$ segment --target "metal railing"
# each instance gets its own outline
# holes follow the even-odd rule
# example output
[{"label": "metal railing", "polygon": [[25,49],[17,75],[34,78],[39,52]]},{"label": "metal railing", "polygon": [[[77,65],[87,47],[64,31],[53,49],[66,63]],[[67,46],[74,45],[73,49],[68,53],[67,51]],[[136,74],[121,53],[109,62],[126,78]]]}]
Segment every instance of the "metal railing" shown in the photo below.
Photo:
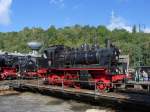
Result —
[{"label": "metal railing", "polygon": [[[104,84],[103,82],[99,82],[98,84],[98,82],[94,80],[90,81],[76,80],[60,79],[50,80],[49,78],[48,83],[49,84],[45,84],[46,80],[36,77],[38,78],[28,78],[30,79],[25,78],[25,79],[21,76],[18,75],[17,80],[10,80],[10,85],[14,84],[15,85],[19,87],[23,85],[34,86],[38,88],[56,89],[63,91],[62,92],[66,91],[81,92],[86,92],[92,94],[96,95],[95,96],[104,92],[105,89],[107,91],[108,88],[106,88],[103,90],[98,89],[97,85],[100,84]],[[106,84],[109,85],[113,88],[112,89],[120,90],[118,89],[125,89],[128,87],[125,85],[135,85],[133,86],[137,85],[144,86],[147,88],[144,90],[148,92],[146,93],[150,93],[150,82],[139,82],[141,83],[137,82],[138,83],[134,82],[128,81],[124,83],[120,82],[114,83],[111,82]],[[75,87],[75,83],[80,84],[86,85],[87,84],[93,87],[91,88],[93,89],[83,88],[79,88]],[[125,86],[121,88],[118,86],[123,85]],[[49,82],[53,82],[54,81],[56,82],[53,84]],[[72,82],[72,86],[71,84]]]}]

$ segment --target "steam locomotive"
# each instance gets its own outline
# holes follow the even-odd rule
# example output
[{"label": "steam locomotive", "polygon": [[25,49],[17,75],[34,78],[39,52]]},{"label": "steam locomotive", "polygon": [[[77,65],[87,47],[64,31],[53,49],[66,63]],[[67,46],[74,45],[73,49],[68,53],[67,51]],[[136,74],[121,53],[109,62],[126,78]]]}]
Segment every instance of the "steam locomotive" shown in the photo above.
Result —
[{"label": "steam locomotive", "polygon": [[96,87],[100,90],[109,90],[113,88],[112,82],[114,82],[123,81],[126,77],[126,75],[122,73],[118,67],[119,63],[119,57],[120,53],[119,49],[112,44],[110,40],[106,40],[106,46],[105,48],[101,48],[97,45],[96,44],[90,47],[89,45],[85,44],[83,45],[79,48],[73,48],[67,47],[63,45],[57,45],[51,46],[48,48],[44,50],[44,57],[47,59],[50,66],[49,70],[49,74],[47,78],[45,80],[45,84],[60,85],[61,85],[63,80],[64,85],[66,86],[78,88],[86,88],[88,87],[93,88],[96,82]]},{"label": "steam locomotive", "polygon": [[29,56],[31,55],[25,56],[11,55],[7,53],[0,55],[0,80],[11,79],[16,79],[18,76],[19,74],[19,77],[24,78],[28,78],[28,79],[40,77],[44,77],[44,76],[47,72],[47,68],[48,66],[46,65],[47,61],[46,59],[39,57]]}]

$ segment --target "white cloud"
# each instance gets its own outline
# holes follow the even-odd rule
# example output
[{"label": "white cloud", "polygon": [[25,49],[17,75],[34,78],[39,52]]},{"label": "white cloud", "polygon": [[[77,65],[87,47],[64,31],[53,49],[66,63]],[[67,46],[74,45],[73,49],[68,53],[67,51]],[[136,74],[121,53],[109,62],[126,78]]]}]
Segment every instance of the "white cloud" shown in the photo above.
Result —
[{"label": "white cloud", "polygon": [[145,28],[144,31],[146,33],[150,33],[150,28]]},{"label": "white cloud", "polygon": [[[108,25],[107,26],[108,29],[112,31],[112,30],[117,29],[124,29],[130,32],[132,32],[132,30],[133,26],[129,25],[131,26],[128,25],[125,19],[119,16],[116,16],[114,13],[114,11],[112,11],[111,16],[110,24]],[[145,33],[150,33],[150,28],[149,27],[145,28],[145,26],[142,27],[141,25],[140,30],[141,31]],[[135,28],[137,28],[137,32],[139,32],[139,27],[139,26]]]},{"label": "white cloud", "polygon": [[124,29],[130,32],[132,32],[132,27],[126,24],[125,18],[124,20],[122,17],[118,16],[117,17],[114,13],[114,11],[112,11],[110,23],[107,27],[107,28],[111,30],[118,29]]},{"label": "white cloud", "polygon": [[58,7],[63,8],[65,5],[64,0],[50,0],[50,4],[53,5],[60,6]]},{"label": "white cloud", "polygon": [[10,8],[12,3],[12,0],[0,0],[0,24],[3,25],[9,25],[11,21],[10,16],[10,12],[11,12]]}]

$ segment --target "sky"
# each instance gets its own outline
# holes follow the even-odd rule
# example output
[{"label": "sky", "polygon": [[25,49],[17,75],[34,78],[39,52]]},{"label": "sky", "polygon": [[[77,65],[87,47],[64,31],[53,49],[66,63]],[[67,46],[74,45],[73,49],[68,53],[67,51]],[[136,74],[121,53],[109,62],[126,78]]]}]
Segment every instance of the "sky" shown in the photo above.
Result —
[{"label": "sky", "polygon": [[32,28],[33,27],[41,27],[45,29],[46,29],[52,25],[56,26],[57,28],[59,27],[70,26],[77,24],[84,25],[89,25],[93,26],[104,25],[109,29],[112,30],[116,28],[120,29],[123,28],[130,32],[132,31],[132,26],[135,25],[139,26],[140,23],[141,29],[145,32],[150,32],[150,0],[0,0],[0,32],[4,32],[19,31],[26,27]]}]

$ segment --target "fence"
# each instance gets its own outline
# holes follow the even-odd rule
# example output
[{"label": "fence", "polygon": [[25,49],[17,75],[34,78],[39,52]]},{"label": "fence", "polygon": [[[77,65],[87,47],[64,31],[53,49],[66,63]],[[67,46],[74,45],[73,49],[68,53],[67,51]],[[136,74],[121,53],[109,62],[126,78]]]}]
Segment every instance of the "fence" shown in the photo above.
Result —
[{"label": "fence", "polygon": [[[120,82],[116,83],[107,83],[107,85],[110,85],[110,88],[106,88],[102,89],[98,88],[98,85],[104,85],[104,83],[102,82],[97,83],[97,82],[93,80],[94,81],[89,81],[75,80],[59,79],[58,79],[53,80],[49,79],[47,84],[46,81],[47,80],[40,78],[36,78],[26,79],[28,78],[24,79],[23,77],[18,77],[17,80],[13,80],[9,81],[12,82],[9,84],[15,84],[17,86],[25,85],[33,87],[32,86],[39,88],[53,89],[57,89],[63,92],[64,91],[82,92],[84,92],[96,95],[101,94],[105,92],[111,91],[109,90],[112,89],[117,90],[128,89],[128,86],[133,85],[134,87],[139,86],[141,86],[137,89],[140,89],[140,87],[144,87],[144,92],[150,93],[150,82],[142,82],[128,81],[124,83]],[[86,86],[86,85],[90,86],[90,89],[85,87],[81,88],[78,86],[80,86],[82,85]],[[80,85],[78,85],[79,83]],[[52,83],[53,82],[55,83]]]}]

